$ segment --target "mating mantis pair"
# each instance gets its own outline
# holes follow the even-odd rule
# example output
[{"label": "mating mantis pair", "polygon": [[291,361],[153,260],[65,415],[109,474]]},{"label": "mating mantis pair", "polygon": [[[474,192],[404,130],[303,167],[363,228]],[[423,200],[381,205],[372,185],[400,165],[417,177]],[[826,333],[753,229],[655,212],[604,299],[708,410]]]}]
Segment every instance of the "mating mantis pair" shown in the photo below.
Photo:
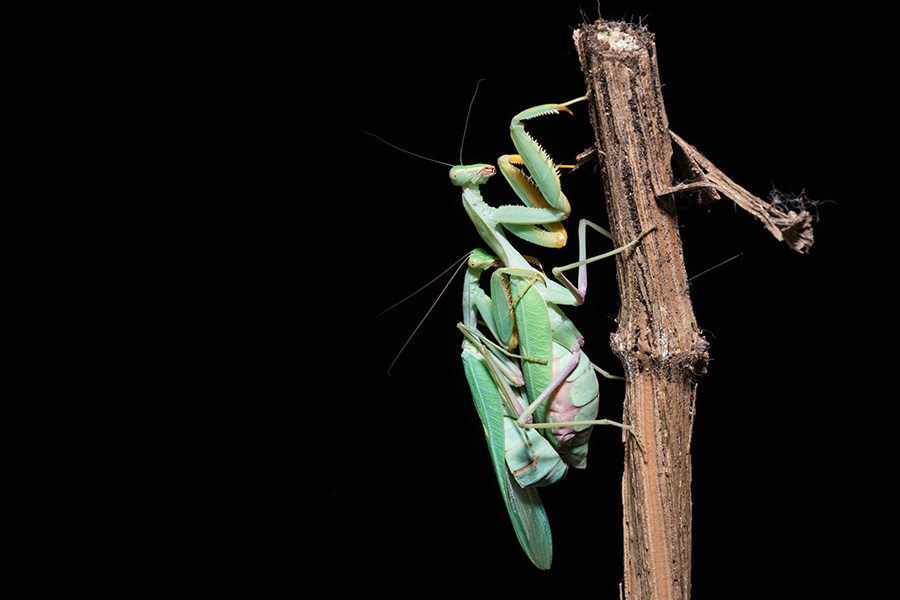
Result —
[{"label": "mating mantis pair", "polygon": [[[649,229],[624,246],[587,259],[585,237],[587,225],[612,239],[610,232],[584,219],[579,222],[579,261],[552,271],[558,282],[550,281],[512,246],[504,231],[544,247],[562,247],[568,239],[562,221],[570,215],[570,205],[561,188],[556,165],[542,148],[525,132],[522,121],[566,110],[585,96],[562,104],[547,104],[525,110],[513,118],[509,129],[518,154],[500,157],[497,165],[525,206],[492,207],[483,200],[479,189],[498,171],[494,166],[485,164],[455,166],[450,171],[451,182],[462,188],[463,205],[490,252],[478,249],[470,253],[463,292],[462,361],[475,406],[484,427],[492,462],[506,506],[522,548],[537,568],[548,569],[552,559],[552,540],[546,513],[535,488],[554,483],[565,475],[569,466],[584,469],[589,438],[592,425],[612,425],[631,431],[631,426],[598,418],[599,385],[595,371],[611,377],[592,363],[581,349],[584,339],[559,306],[582,304],[587,289],[587,264],[622,252],[636,245]],[[481,288],[480,275],[492,267],[489,295]],[[578,267],[578,286],[570,282],[563,273]],[[480,317],[491,336],[478,329]],[[516,165],[525,165],[531,177],[527,177]]]}]

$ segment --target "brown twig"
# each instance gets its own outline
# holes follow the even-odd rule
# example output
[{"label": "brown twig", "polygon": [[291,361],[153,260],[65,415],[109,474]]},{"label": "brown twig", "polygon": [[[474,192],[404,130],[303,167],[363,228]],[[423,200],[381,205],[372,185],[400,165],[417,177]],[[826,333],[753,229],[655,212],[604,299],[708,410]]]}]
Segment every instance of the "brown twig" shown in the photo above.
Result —
[{"label": "brown twig", "polygon": [[[656,229],[638,245],[617,257],[617,277],[621,302],[617,329],[610,344],[622,361],[627,375],[624,422],[631,424],[643,442],[643,452],[633,443],[627,445],[623,484],[625,565],[624,594],[628,600],[688,600],[691,586],[691,438],[696,399],[696,377],[706,372],[709,348],[696,323],[689,294],[673,194],[697,190],[705,201],[716,201],[722,194],[756,217],[777,238],[799,252],[806,252],[813,242],[811,214],[802,209],[785,211],[743,190],[690,145],[669,130],[662,97],[653,36],[645,27],[600,20],[574,31],[574,39],[590,98],[591,118],[596,140],[595,151],[579,154],[579,166],[595,155],[603,158],[599,162],[612,232],[618,245],[626,243],[651,226]],[[680,185],[673,184],[672,158],[690,180]]]},{"label": "brown twig", "polygon": [[671,163],[672,149],[660,86],[653,37],[646,29],[628,24],[600,21],[577,30],[574,36],[591,101],[591,117],[595,135],[611,228],[618,245],[628,241],[653,225],[657,228],[632,251],[617,257],[617,277],[621,299],[618,327],[610,342],[628,374],[624,419],[635,427],[646,449],[642,454],[636,445],[628,443],[623,488],[625,560],[625,596],[630,600],[685,600],[690,594],[691,548],[690,444],[696,375],[705,372],[707,343],[700,334],[692,310],[673,200],[664,193],[673,189]]}]

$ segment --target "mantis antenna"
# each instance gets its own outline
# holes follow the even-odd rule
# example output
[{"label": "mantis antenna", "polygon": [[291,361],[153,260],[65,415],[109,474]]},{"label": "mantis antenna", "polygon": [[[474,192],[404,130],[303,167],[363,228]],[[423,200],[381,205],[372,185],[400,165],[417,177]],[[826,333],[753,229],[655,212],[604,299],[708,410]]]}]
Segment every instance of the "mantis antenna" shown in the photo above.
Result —
[{"label": "mantis antenna", "polygon": [[373,137],[377,139],[386,145],[397,150],[421,159],[443,165],[451,167],[455,166],[450,163],[433,159],[429,157],[412,152],[388,142],[379,136],[373,133],[360,129],[360,132]]},{"label": "mantis antenna", "polygon": [[727,263],[732,261],[741,256],[744,253],[740,253],[715,265],[689,278],[688,281],[689,282],[696,278],[717,268],[722,266]]},{"label": "mantis antenna", "polygon": [[[451,167],[455,166],[450,163],[438,160],[416,153],[395,145],[387,141],[381,137],[373,133],[360,129],[360,132],[375,138],[394,149],[424,160]],[[464,125],[459,154],[460,162],[459,164],[463,164],[462,153],[472,107],[480,85],[486,79],[482,78],[477,81],[475,90],[470,101]]]},{"label": "mantis antenna", "polygon": [[482,78],[477,81],[476,86],[469,105],[464,126],[462,138],[460,145],[459,158],[459,164],[464,164],[462,153],[469,121],[475,98],[477,95],[480,84],[486,79]]},{"label": "mantis antenna", "polygon": [[387,370],[387,374],[390,375],[391,370],[409,343],[416,334],[424,322],[428,317],[434,308],[462,267],[466,265],[471,252],[469,252],[445,270],[439,275],[417,290],[403,299],[379,313],[379,316],[390,310],[423,290],[445,274],[451,269],[456,268],[454,272],[451,276],[427,311],[396,355]]},{"label": "mantis antenna", "polygon": [[[455,267],[459,269],[458,264],[465,260],[472,254],[469,252],[459,259],[458,259],[441,273],[415,291],[411,293],[404,298],[378,313],[378,316],[381,316],[404,302],[408,300],[428,287],[443,276],[448,272]],[[455,278],[455,272],[453,276]]]}]

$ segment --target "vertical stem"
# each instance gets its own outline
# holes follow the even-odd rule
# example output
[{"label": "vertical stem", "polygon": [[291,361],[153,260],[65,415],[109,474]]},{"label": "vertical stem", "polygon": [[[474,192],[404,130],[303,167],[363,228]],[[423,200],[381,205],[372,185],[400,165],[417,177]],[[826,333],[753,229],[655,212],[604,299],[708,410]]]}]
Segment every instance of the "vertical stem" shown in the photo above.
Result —
[{"label": "vertical stem", "polygon": [[692,311],[674,204],[660,192],[672,188],[671,156],[672,148],[661,93],[653,36],[645,28],[602,20],[575,31],[574,37],[590,96],[591,111],[611,227],[616,243],[622,245],[653,225],[656,229],[632,249],[617,257],[617,277],[621,300],[617,331],[610,340],[627,373],[625,420],[634,425],[644,447],[643,454],[635,443],[628,443],[623,482],[624,523],[625,597],[629,600],[687,600],[690,596],[691,546],[691,475],[690,446],[693,410],[696,394],[695,374],[705,372],[707,343],[700,334]]}]

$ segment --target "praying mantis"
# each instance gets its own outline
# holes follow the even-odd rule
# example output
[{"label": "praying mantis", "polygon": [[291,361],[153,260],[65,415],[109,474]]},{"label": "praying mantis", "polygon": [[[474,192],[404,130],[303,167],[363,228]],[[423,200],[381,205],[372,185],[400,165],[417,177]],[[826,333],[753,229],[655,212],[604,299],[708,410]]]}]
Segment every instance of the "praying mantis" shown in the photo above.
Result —
[{"label": "praying mantis", "polygon": [[[463,320],[457,325],[463,336],[461,358],[473,401],[483,426],[492,463],[505,504],[521,547],[535,566],[548,570],[552,561],[552,539],[547,515],[536,489],[557,482],[566,475],[569,467],[585,469],[588,439],[593,425],[612,425],[634,434],[631,426],[606,419],[596,419],[599,406],[599,385],[596,373],[616,379],[592,363],[581,348],[585,340],[559,307],[583,304],[587,288],[586,265],[633,248],[653,227],[623,246],[596,256],[586,258],[586,232],[588,226],[612,240],[611,233],[584,218],[578,223],[579,261],[551,270],[558,282],[550,280],[510,243],[505,232],[544,247],[559,248],[566,244],[568,235],[562,223],[572,210],[561,188],[557,165],[524,129],[523,121],[545,115],[571,112],[567,107],[587,98],[583,96],[562,104],[545,104],[524,110],[511,119],[510,132],[517,154],[500,156],[497,164],[449,165],[451,182],[462,189],[463,207],[490,251],[477,249],[469,253],[463,293]],[[481,197],[480,188],[499,170],[524,205],[492,207]],[[490,269],[490,295],[481,288],[481,274]],[[577,286],[563,272],[578,268]],[[526,167],[529,177],[517,166]],[[488,333],[478,328],[483,323]]]},{"label": "praying mantis", "polygon": [[[510,133],[518,154],[499,157],[498,167],[524,205],[492,207],[483,200],[480,189],[498,170],[490,164],[452,166],[449,179],[462,190],[463,206],[490,252],[478,248],[470,254],[463,293],[463,321],[457,325],[463,335],[461,359],[473,399],[483,425],[493,465],[507,510],[523,550],[537,568],[549,569],[552,559],[552,540],[548,520],[536,488],[556,482],[566,474],[568,467],[585,468],[588,439],[593,425],[613,425],[633,433],[630,426],[606,419],[598,419],[599,387],[596,372],[610,376],[592,364],[581,348],[585,340],[559,307],[582,304],[587,290],[587,264],[633,248],[652,228],[625,245],[600,255],[586,258],[586,230],[589,226],[612,240],[611,233],[585,219],[579,222],[579,261],[551,270],[558,282],[551,281],[512,246],[504,231],[544,247],[562,247],[568,239],[562,221],[569,216],[570,206],[561,188],[556,166],[544,150],[524,131],[523,120],[570,110],[566,107],[585,98],[581,97],[565,103],[540,105],[521,112],[511,120]],[[490,295],[481,288],[480,275],[491,267]],[[578,285],[568,281],[563,272],[578,267]],[[491,335],[479,331],[479,317]],[[530,178],[514,165],[525,165]]]}]

